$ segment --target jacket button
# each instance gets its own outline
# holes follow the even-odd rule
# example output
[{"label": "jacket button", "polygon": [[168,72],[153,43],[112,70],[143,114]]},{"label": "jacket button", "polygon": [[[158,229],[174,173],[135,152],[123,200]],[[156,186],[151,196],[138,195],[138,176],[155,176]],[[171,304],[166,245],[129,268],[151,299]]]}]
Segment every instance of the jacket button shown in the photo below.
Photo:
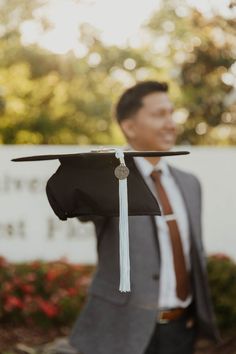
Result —
[{"label": "jacket button", "polygon": [[152,276],[153,280],[158,280],[159,278],[159,274],[158,273],[154,273]]}]

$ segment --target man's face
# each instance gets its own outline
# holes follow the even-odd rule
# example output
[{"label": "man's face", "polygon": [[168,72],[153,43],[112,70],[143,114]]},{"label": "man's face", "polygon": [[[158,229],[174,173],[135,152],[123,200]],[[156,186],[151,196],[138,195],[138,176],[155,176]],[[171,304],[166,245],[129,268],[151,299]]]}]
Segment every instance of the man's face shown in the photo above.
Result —
[{"label": "man's face", "polygon": [[176,139],[176,126],[172,118],[173,106],[169,98],[167,93],[161,92],[157,92],[146,95],[142,100],[143,105],[132,117],[125,120],[120,124],[128,140],[134,149],[139,150],[154,150],[165,151],[170,149],[174,146]]}]

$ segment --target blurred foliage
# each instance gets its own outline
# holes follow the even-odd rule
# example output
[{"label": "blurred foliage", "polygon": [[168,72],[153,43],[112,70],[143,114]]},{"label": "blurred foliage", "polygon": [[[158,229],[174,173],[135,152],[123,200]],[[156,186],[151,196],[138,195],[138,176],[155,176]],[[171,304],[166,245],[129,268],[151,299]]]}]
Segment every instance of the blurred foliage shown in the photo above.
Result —
[{"label": "blurred foliage", "polygon": [[180,110],[176,117],[181,125],[178,143],[205,144],[236,144],[236,65],[235,61],[236,55],[236,17],[232,14],[225,18],[217,14],[205,17],[198,11],[183,5],[178,5],[180,1],[167,0],[161,10],[155,14],[148,24],[148,29],[152,34],[154,51],[169,63],[169,70],[172,81],[176,80],[180,89],[180,93],[176,99],[176,103]]},{"label": "blurred foliage", "polygon": [[44,0],[23,1],[17,0],[5,0],[0,2],[0,143],[7,144],[122,144],[124,140],[112,117],[112,107],[123,90],[137,81],[146,79],[167,80],[171,83],[171,94],[177,109],[174,116],[179,128],[179,143],[204,144],[236,144],[236,93],[235,89],[236,73],[235,58],[236,54],[236,21],[234,15],[225,18],[217,14],[211,17],[205,17],[195,9],[183,6],[181,1],[165,1],[159,11],[154,14],[144,30],[146,40],[138,48],[128,44],[125,48],[103,45],[97,32],[92,26],[85,24],[80,28],[80,44],[87,50],[83,56],[77,57],[72,51],[65,55],[57,55],[42,49],[36,45],[23,45],[21,41],[20,29],[25,20],[39,21],[42,31],[48,32],[50,25],[45,18],[35,18],[35,10],[48,1]]},{"label": "blurred foliage", "polygon": [[[7,324],[21,324],[45,326],[51,327],[59,325],[68,326],[76,319],[86,299],[88,287],[95,270],[94,266],[72,264],[64,260],[55,261],[51,262],[39,261],[28,262],[15,264],[8,262],[0,256],[0,322]],[[236,306],[235,302],[236,294],[236,266],[235,262],[224,254],[216,254],[208,257],[208,271],[210,288],[218,325],[221,331],[226,332],[235,331],[236,325]]]},{"label": "blurred foliage", "polygon": [[230,329],[235,331],[236,327],[236,305],[235,301],[236,295],[236,266],[235,262],[224,254],[215,254],[208,258],[208,266],[209,282],[211,290],[212,298],[219,328],[223,330],[228,330]]},{"label": "blurred foliage", "polygon": [[36,261],[28,263],[14,264],[8,263],[2,256],[0,259],[0,278],[1,282],[0,289],[0,296],[1,300],[0,311],[0,319],[1,323],[10,324],[13,326],[17,324],[32,325],[36,325],[40,327],[52,327],[58,325],[71,325],[76,318],[86,298],[87,293],[87,289],[94,267],[77,265],[70,264],[64,260],[50,262]]}]

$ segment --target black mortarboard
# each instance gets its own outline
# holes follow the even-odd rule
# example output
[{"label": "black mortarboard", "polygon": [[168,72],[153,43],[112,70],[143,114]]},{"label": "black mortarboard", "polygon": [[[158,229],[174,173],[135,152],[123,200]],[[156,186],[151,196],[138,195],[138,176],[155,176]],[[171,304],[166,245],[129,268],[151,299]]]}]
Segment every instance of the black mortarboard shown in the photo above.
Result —
[{"label": "black mortarboard", "polygon": [[[37,161],[58,159],[60,162],[60,166],[47,182],[46,191],[49,202],[56,215],[62,220],[73,217],[86,216],[120,216],[120,235],[125,236],[119,249],[124,249],[125,243],[126,254],[125,258],[128,263],[127,259],[128,229],[128,215],[160,215],[160,209],[156,199],[144,181],[136,167],[133,157],[138,156],[146,157],[183,155],[190,153],[185,151],[168,152],[148,151],[123,151],[119,149],[113,149],[109,150],[99,150],[92,152],[83,152],[74,154],[42,155],[18,158],[11,161]],[[130,287],[120,285],[120,291],[126,291]],[[127,284],[127,277],[129,278],[129,269],[126,269],[126,278],[123,283]]]},{"label": "black mortarboard", "polygon": [[[114,152],[85,152],[76,154],[42,155],[18,158],[13,159],[12,161],[37,161],[59,159],[60,165],[55,174],[49,179],[46,189],[49,202],[56,215],[62,220],[78,216],[92,215],[111,216],[119,216],[119,198],[118,179],[115,178],[114,171],[119,164]],[[155,198],[145,183],[137,169],[133,159],[134,156],[168,156],[188,154],[186,151],[166,152],[148,152],[124,151],[125,163],[129,170],[129,177],[127,178],[128,188],[129,215],[160,215],[160,209]]]}]

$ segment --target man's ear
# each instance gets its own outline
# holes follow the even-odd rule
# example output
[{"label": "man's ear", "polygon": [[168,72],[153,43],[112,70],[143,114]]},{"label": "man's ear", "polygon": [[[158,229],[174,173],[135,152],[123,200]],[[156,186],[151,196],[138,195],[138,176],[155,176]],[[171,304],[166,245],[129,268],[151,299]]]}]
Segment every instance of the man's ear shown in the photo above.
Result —
[{"label": "man's ear", "polygon": [[125,136],[130,140],[132,140],[135,136],[136,135],[135,130],[135,125],[134,118],[127,118],[120,122],[120,126]]}]

